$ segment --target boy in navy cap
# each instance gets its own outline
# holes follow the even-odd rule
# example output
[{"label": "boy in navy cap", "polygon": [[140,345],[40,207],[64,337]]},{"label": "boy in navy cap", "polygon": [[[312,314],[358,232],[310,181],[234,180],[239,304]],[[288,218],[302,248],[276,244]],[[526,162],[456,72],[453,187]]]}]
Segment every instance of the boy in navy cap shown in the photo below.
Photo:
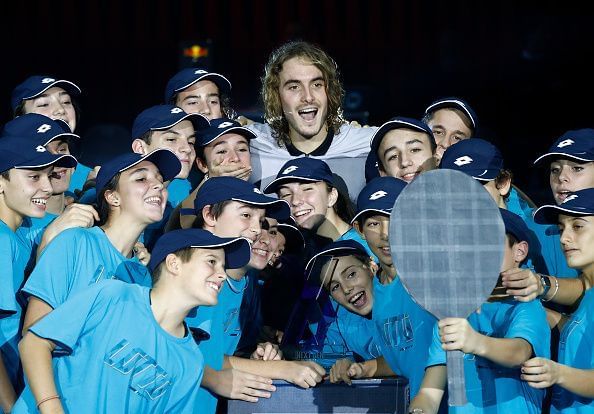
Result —
[{"label": "boy in navy cap", "polygon": [[[493,411],[515,413],[541,413],[544,391],[529,388],[520,378],[521,373],[520,366],[533,356],[546,357],[550,354],[550,331],[546,321],[545,311],[539,301],[520,303],[500,291],[501,283],[498,281],[488,301],[467,318],[444,318],[435,325],[425,376],[419,393],[410,405],[411,412],[418,408],[427,413],[436,413],[446,386],[446,351],[459,350],[464,352],[466,394],[468,402],[465,406],[448,408],[450,413],[480,413]],[[528,243],[529,231],[520,216],[500,208],[506,232],[503,262],[500,271],[516,268],[526,259],[529,247]]]},{"label": "boy in navy cap", "polygon": [[0,290],[0,325],[1,337],[0,378],[1,396],[0,401],[3,411],[9,412],[15,398],[15,388],[20,387],[18,379],[19,361],[17,346],[22,313],[21,302],[17,294],[24,280],[24,272],[30,256],[30,246],[26,245],[15,233],[26,217],[42,218],[46,211],[46,204],[52,193],[52,189],[50,180],[54,167],[71,168],[76,166],[76,159],[68,154],[58,155],[51,154],[41,145],[34,145],[30,142],[19,137],[6,137],[0,140],[0,255],[3,259],[4,277]]},{"label": "boy in navy cap", "polygon": [[446,149],[458,142],[472,137],[475,133],[478,127],[478,117],[468,103],[461,99],[456,97],[439,98],[426,108],[425,113],[422,120],[431,128],[437,147],[434,154],[438,165]]},{"label": "boy in navy cap", "polygon": [[391,176],[409,182],[424,171],[435,169],[436,165],[434,157],[436,146],[432,131],[425,123],[411,118],[395,117],[382,125],[374,134],[371,141],[371,150],[377,154],[379,171],[381,176]]},{"label": "boy in navy cap", "polygon": [[[94,221],[99,219],[97,212],[92,206],[77,203],[67,204],[66,197],[66,192],[70,184],[73,168],[55,168],[51,178],[52,194],[46,204],[46,213],[44,217],[40,218],[35,217],[25,218],[17,233],[25,239],[31,245],[32,253],[31,261],[28,267],[28,273],[34,264],[36,257],[51,240],[63,230],[73,227],[89,227],[93,225]],[[69,143],[80,138],[78,135],[72,133],[66,123],[61,120],[53,120],[43,115],[32,113],[27,113],[5,124],[1,137],[13,137],[27,141],[33,147],[40,145],[44,146],[48,152],[59,155],[70,154]]]},{"label": "boy in navy cap", "polygon": [[229,97],[231,89],[231,83],[227,78],[220,74],[209,71],[203,68],[186,68],[175,74],[168,82],[165,89],[165,103],[178,106],[188,113],[198,113],[210,120],[223,117],[234,118],[234,112],[229,105]]},{"label": "boy in navy cap", "polygon": [[[537,357],[524,362],[522,369],[522,378],[532,387],[539,389],[553,386],[551,413],[586,413],[594,411],[594,357],[593,346],[594,342],[593,315],[592,310],[594,298],[594,230],[594,187],[564,194],[564,200],[558,205],[544,205],[535,212],[535,221],[558,226],[561,232],[560,239],[568,264],[580,272],[580,281],[584,284],[585,290],[577,308],[571,315],[557,315],[556,319],[561,321],[561,328],[557,362],[544,358]],[[584,158],[587,154],[581,153]]]},{"label": "boy in navy cap", "polygon": [[[12,93],[11,104],[15,118],[30,113],[37,113],[55,119],[60,119],[67,123],[71,131],[75,131],[79,117],[79,109],[77,103],[77,99],[81,93],[80,88],[71,81],[58,79],[48,76],[35,75],[28,78],[20,84],[16,86]],[[73,173],[68,190],[73,193],[77,190],[81,190],[87,180],[94,177],[94,173],[91,168],[79,163]]]},{"label": "boy in navy cap", "polygon": [[[149,265],[153,279],[152,288],[110,280],[99,283],[71,298],[29,329],[20,344],[28,386],[12,412],[89,412],[100,413],[123,412],[129,413],[152,412],[193,413],[201,410],[197,397],[204,364],[202,355],[184,321],[187,314],[196,307],[216,305],[220,291],[226,279],[225,269],[241,267],[249,260],[249,243],[243,238],[219,238],[204,230],[192,229],[169,232],[156,243]],[[82,392],[81,385],[90,390],[94,392]]]},{"label": "boy in navy cap", "polygon": [[[221,293],[219,304],[211,309],[200,309],[196,316],[188,319],[189,328],[203,328],[210,325],[210,339],[199,344],[209,366],[205,371],[204,386],[215,393],[223,396],[251,401],[256,401],[258,397],[267,397],[274,389],[267,378],[279,378],[307,387],[320,381],[323,370],[318,366],[286,361],[255,361],[231,356],[235,352],[241,333],[240,317],[243,292],[247,284],[247,272],[251,270],[262,270],[275,252],[270,251],[269,234],[265,227],[277,220],[288,218],[289,208],[287,202],[262,195],[260,191],[245,181],[231,177],[216,177],[206,181],[199,191],[195,201],[196,221],[194,225],[210,231],[219,236],[243,236],[253,241],[251,248],[251,258],[246,267],[228,273],[229,278]],[[216,408],[216,397],[204,389],[200,394],[200,399],[204,412],[214,412]],[[238,390],[232,390],[227,387],[229,375],[242,377],[249,385]],[[247,376],[237,370],[249,372],[257,376]]]},{"label": "boy in navy cap", "polygon": [[[205,175],[203,180],[197,187],[181,204],[182,209],[192,209],[199,187],[209,178],[220,176],[231,176],[247,181],[251,173],[250,141],[257,137],[254,133],[241,125],[236,121],[225,118],[211,120],[210,127],[197,131],[195,144],[196,152],[196,164],[201,172]],[[187,210],[181,218],[177,210],[173,214],[168,228],[189,228],[195,217]]]}]

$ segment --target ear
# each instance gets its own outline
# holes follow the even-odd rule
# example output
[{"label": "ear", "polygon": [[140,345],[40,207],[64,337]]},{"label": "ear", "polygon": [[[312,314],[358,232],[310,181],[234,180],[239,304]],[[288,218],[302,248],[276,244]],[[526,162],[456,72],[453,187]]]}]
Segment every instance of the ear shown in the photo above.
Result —
[{"label": "ear", "polygon": [[353,222],[353,226],[359,235],[360,235],[363,240],[366,240],[360,224],[359,220],[357,220]]},{"label": "ear", "polygon": [[165,265],[169,273],[171,273],[174,275],[178,275],[180,272],[180,264],[181,264],[179,259],[175,254],[171,253],[166,256],[165,261]]},{"label": "ear", "polygon": [[147,148],[147,144],[142,140],[137,138],[133,141],[131,146],[133,152],[143,155],[145,155],[149,152]]},{"label": "ear", "polygon": [[207,174],[209,171],[208,167],[206,164],[201,158],[197,157],[196,156],[195,163],[197,167],[202,173]]},{"label": "ear", "polygon": [[331,208],[336,204],[338,197],[338,192],[336,188],[332,187],[328,195],[328,207]]},{"label": "ear", "polygon": [[525,260],[528,254],[529,248],[528,242],[524,241],[520,241],[520,242],[515,243],[513,247],[513,257],[515,262],[520,263]]},{"label": "ear", "polygon": [[502,197],[509,193],[511,187],[512,181],[511,177],[509,177],[505,182],[497,184],[496,187]]},{"label": "ear", "polygon": [[120,198],[119,193],[115,190],[106,190],[104,196],[108,204],[112,207],[119,207],[120,205]]},{"label": "ear", "polygon": [[379,268],[378,264],[370,257],[370,262],[369,267],[372,273],[372,278],[376,275]]},{"label": "ear", "polygon": [[202,216],[205,224],[213,228],[216,224],[217,220],[214,216],[211,211],[211,205],[206,205],[202,210]]}]

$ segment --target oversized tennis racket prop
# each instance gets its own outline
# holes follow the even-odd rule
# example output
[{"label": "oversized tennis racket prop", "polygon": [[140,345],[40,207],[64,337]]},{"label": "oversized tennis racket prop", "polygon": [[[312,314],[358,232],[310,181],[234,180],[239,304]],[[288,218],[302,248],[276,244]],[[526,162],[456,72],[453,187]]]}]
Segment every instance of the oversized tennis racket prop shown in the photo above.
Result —
[{"label": "oversized tennis racket prop", "polygon": [[[460,171],[444,170],[425,171],[402,191],[395,203],[390,218],[390,240],[391,252],[399,277],[417,302],[439,319],[447,317],[459,317],[466,318],[486,300],[496,284],[503,257],[505,230],[498,208],[486,190],[476,181]],[[449,405],[466,405],[463,353],[459,351],[447,351],[447,366]]]}]

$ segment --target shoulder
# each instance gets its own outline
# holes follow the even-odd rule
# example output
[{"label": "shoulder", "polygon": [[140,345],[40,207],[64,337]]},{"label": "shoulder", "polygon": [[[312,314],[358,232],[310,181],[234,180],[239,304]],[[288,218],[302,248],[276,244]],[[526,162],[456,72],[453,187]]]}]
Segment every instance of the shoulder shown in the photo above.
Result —
[{"label": "shoulder", "polygon": [[331,146],[332,152],[355,151],[359,151],[364,153],[368,153],[370,149],[371,138],[376,131],[378,127],[354,127],[345,123],[340,128],[337,134],[336,133]]}]

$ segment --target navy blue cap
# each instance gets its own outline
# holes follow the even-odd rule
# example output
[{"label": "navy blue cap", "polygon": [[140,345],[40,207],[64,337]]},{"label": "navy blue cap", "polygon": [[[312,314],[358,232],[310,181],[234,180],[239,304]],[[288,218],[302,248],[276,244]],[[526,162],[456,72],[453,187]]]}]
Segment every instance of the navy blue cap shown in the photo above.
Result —
[{"label": "navy blue cap", "polygon": [[500,213],[504,223],[505,228],[505,232],[512,235],[519,241],[525,241],[529,242],[531,239],[530,235],[530,231],[521,217],[514,213],[508,210],[499,208]]},{"label": "navy blue cap", "polygon": [[20,169],[33,169],[44,168],[52,165],[67,168],[72,168],[77,165],[77,161],[73,156],[65,154],[50,154],[43,145],[33,143],[28,140],[24,140],[20,137],[7,136],[0,139],[0,173],[7,171],[13,168]]},{"label": "navy blue cap", "polygon": [[316,259],[322,256],[335,257],[340,257],[358,254],[365,256],[369,256],[369,255],[363,246],[358,242],[351,239],[341,240],[333,242],[323,247],[316,252],[308,262],[305,269],[308,273],[311,270]]},{"label": "navy blue cap", "polygon": [[227,78],[220,74],[209,71],[203,68],[186,68],[175,74],[167,83],[165,91],[165,102],[170,102],[173,97],[177,92],[181,91],[198,82],[204,80],[209,80],[216,84],[220,93],[230,94],[231,84]]},{"label": "navy blue cap", "polygon": [[225,253],[225,269],[232,269],[241,268],[249,262],[250,258],[250,245],[247,239],[243,238],[224,238],[218,237],[208,231],[200,229],[184,229],[171,231],[166,233],[158,239],[151,252],[151,257],[148,266],[152,272],[159,264],[164,261],[168,254],[173,253],[186,248],[195,248],[212,249],[223,248]]},{"label": "navy blue cap", "polygon": [[370,151],[367,156],[365,166],[365,175],[366,183],[369,183],[371,180],[380,176],[379,171],[379,163],[376,151]]},{"label": "navy blue cap", "polygon": [[324,181],[335,187],[333,175],[328,164],[321,160],[309,157],[299,157],[288,161],[282,166],[275,179],[264,189],[264,193],[268,194],[277,192],[279,188],[283,183],[290,182],[313,182]]},{"label": "navy blue cap", "polygon": [[20,84],[16,86],[11,95],[11,104],[13,111],[20,105],[22,101],[35,98],[43,93],[48,89],[52,87],[59,87],[63,89],[72,96],[78,96],[81,92],[80,88],[72,82],[65,80],[58,80],[52,77],[46,76],[31,76]]},{"label": "navy blue cap", "polygon": [[226,134],[235,133],[244,136],[248,141],[258,136],[255,133],[249,129],[242,126],[239,122],[226,118],[218,118],[210,121],[210,126],[197,132],[196,137],[196,146],[203,147],[209,144],[221,136]]},{"label": "navy blue cap", "polygon": [[594,215],[594,188],[589,188],[570,193],[560,205],[545,205],[540,207],[533,213],[535,222],[542,224],[558,224],[558,215],[561,214],[573,216],[587,216]]},{"label": "navy blue cap", "polygon": [[385,177],[378,177],[369,182],[360,192],[357,199],[357,211],[351,222],[352,223],[358,219],[363,214],[369,212],[373,212],[385,215],[390,215],[395,202],[400,193],[408,182],[392,177]]},{"label": "navy blue cap", "polygon": [[548,152],[538,158],[534,161],[534,165],[547,159],[551,161],[558,158],[565,157],[575,160],[585,162],[589,162],[594,161],[594,129],[586,128],[588,129],[571,130],[566,132],[556,140],[554,144],[549,148]]},{"label": "navy blue cap", "polygon": [[194,201],[194,210],[197,216],[206,205],[211,205],[228,200],[236,201],[266,210],[266,217],[282,220],[287,219],[290,215],[290,205],[285,201],[263,195],[261,191],[246,181],[233,177],[214,177],[208,179],[200,188]]},{"label": "navy blue cap", "polygon": [[444,152],[439,169],[451,169],[463,172],[475,179],[483,182],[492,181],[497,177],[503,168],[503,158],[501,152],[494,145],[489,142],[479,138],[474,138],[458,142],[451,146]]},{"label": "navy blue cap", "polygon": [[162,177],[164,182],[172,180],[181,171],[181,163],[178,157],[170,149],[160,148],[143,155],[135,153],[128,153],[122,154],[112,159],[101,166],[97,175],[96,182],[96,189],[97,197],[100,196],[101,191],[114,176],[146,160],[152,162],[158,169]]},{"label": "navy blue cap", "polygon": [[467,102],[462,99],[455,97],[444,97],[446,98],[441,98],[435,101],[427,107],[425,111],[425,115],[432,113],[440,109],[445,108],[452,108],[457,109],[463,112],[469,119],[472,125],[474,130],[476,130],[479,124],[477,116],[475,112]]},{"label": "navy blue cap", "polygon": [[281,232],[284,236],[286,241],[285,244],[285,252],[297,252],[305,248],[305,240],[303,235],[296,225],[295,221],[291,216],[288,219],[278,222],[277,227],[279,232]]},{"label": "navy blue cap", "polygon": [[137,139],[149,131],[160,130],[166,130],[187,119],[192,122],[195,131],[199,131],[210,126],[208,119],[198,113],[188,114],[178,107],[171,105],[157,105],[143,111],[135,118],[132,128],[132,139]]},{"label": "navy blue cap", "polygon": [[383,138],[389,131],[396,129],[409,129],[427,134],[433,142],[435,142],[432,130],[431,130],[427,124],[422,121],[411,118],[401,117],[394,117],[379,127],[372,137],[371,142],[371,151],[376,153]]},{"label": "navy blue cap", "polygon": [[62,120],[53,120],[46,116],[34,113],[28,113],[12,120],[5,124],[1,134],[2,137],[9,136],[16,137],[24,139],[28,139],[37,144],[45,146],[54,140],[59,139],[80,138],[79,136],[71,132],[70,128],[66,122]]}]

